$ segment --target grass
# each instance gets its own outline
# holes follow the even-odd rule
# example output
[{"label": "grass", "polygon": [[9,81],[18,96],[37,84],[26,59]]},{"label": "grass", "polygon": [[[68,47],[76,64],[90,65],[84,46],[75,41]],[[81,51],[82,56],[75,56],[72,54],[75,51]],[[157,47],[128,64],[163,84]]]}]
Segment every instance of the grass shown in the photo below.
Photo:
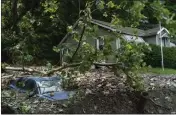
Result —
[{"label": "grass", "polygon": [[173,69],[165,68],[163,72],[162,68],[143,68],[141,72],[144,73],[150,73],[161,74],[165,75],[174,74],[176,75],[176,69]]}]

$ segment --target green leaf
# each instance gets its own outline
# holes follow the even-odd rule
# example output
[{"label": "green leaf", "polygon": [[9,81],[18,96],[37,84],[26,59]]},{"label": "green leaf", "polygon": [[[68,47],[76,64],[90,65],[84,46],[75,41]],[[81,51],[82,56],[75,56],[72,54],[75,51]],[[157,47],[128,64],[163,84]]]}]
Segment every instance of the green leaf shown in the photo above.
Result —
[{"label": "green leaf", "polygon": [[33,56],[31,55],[27,55],[24,57],[25,61],[28,61],[29,62],[33,60]]},{"label": "green leaf", "polygon": [[58,47],[54,46],[53,47],[53,51],[57,52],[57,54],[60,50]]},{"label": "green leaf", "polygon": [[50,18],[53,19],[53,16],[51,14]]},{"label": "green leaf", "polygon": [[105,17],[107,17],[108,16],[106,12],[104,12],[103,15]]},{"label": "green leaf", "polygon": [[97,6],[99,10],[103,10],[104,8],[104,3],[105,5],[104,1],[101,0],[98,4]]},{"label": "green leaf", "polygon": [[68,26],[67,28],[67,32],[72,33],[73,29],[73,27],[72,26]]},{"label": "green leaf", "polygon": [[114,8],[115,6],[115,4],[111,1],[110,1],[106,4],[108,7],[109,8]]},{"label": "green leaf", "polygon": [[119,23],[119,19],[116,17],[118,16],[112,15],[112,19],[111,23],[114,25],[117,25]]},{"label": "green leaf", "polygon": [[126,45],[127,49],[131,50],[132,48],[133,47],[129,44]]}]

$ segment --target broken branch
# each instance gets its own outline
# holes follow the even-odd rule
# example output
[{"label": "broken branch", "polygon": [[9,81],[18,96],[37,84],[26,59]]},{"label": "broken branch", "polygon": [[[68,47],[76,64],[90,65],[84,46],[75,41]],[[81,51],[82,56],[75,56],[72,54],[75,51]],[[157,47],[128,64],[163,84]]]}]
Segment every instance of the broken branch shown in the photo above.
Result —
[{"label": "broken branch", "polygon": [[[45,76],[53,74],[55,72],[60,71],[67,68],[74,67],[81,65],[81,63],[74,63],[72,64],[64,65],[60,67],[53,69],[49,71],[45,74],[42,75]],[[113,66],[117,64],[115,63],[93,63],[94,65],[103,66]]]},{"label": "broken branch", "polygon": [[80,38],[78,45],[76,50],[72,56],[71,61],[71,63],[77,53],[81,45],[82,40],[86,26],[84,25]]},{"label": "broken branch", "polygon": [[41,74],[45,74],[45,72],[38,71],[30,68],[26,68],[18,67],[6,67],[3,69],[7,70],[18,71],[20,71],[33,72]]},{"label": "broken branch", "polygon": [[1,79],[10,78],[14,76],[15,75],[9,75],[5,76],[2,76]]},{"label": "broken branch", "polygon": [[81,63],[76,63],[72,64],[64,65],[63,66],[53,69],[49,71],[45,74],[44,75],[44,76],[53,74],[53,73],[57,71],[61,71],[61,70],[66,68],[79,66]]}]

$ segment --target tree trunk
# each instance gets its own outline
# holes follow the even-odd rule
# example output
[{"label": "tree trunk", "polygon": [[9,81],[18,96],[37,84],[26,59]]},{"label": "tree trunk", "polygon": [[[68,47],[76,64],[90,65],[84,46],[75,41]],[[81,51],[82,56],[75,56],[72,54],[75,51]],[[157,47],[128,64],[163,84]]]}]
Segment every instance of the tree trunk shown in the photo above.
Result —
[{"label": "tree trunk", "polygon": [[17,26],[16,24],[18,16],[17,10],[17,6],[18,0],[13,0],[12,5],[12,13],[13,27],[11,27],[15,30]]}]

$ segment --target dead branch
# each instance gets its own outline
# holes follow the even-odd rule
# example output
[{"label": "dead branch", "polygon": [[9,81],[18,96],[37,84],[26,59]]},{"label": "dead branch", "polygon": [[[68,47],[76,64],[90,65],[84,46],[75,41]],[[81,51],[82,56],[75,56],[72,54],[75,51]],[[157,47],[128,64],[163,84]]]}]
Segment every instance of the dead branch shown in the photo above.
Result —
[{"label": "dead branch", "polygon": [[153,103],[155,105],[162,108],[169,110],[171,110],[171,108],[163,106],[158,104],[153,100],[150,98],[146,98]]},{"label": "dead branch", "polygon": [[[60,67],[56,68],[53,69],[47,72],[35,70],[30,68],[26,68],[25,66],[24,71],[22,67],[6,67],[3,69],[7,70],[18,71],[23,71],[33,73],[38,73],[43,75],[44,76],[48,76],[54,73],[55,72],[60,71],[67,68],[79,66],[81,63],[80,61],[80,63],[76,63],[64,65]],[[118,64],[114,63],[93,63],[94,65],[103,66],[114,66]],[[10,76],[4,76],[4,78],[8,78]]]},{"label": "dead branch", "polygon": [[94,65],[101,66],[114,66],[118,64],[116,63],[96,63],[98,62],[94,63]]},{"label": "dead branch", "polygon": [[[60,71],[67,68],[74,67],[81,65],[81,63],[74,63],[72,64],[64,65],[60,67],[53,69],[49,71],[45,74],[42,75],[45,76],[53,74],[55,72]],[[117,64],[115,63],[93,63],[94,65],[103,66],[114,66]]]},{"label": "dead branch", "polygon": [[50,75],[57,71],[60,71],[66,68],[75,67],[80,65],[82,63],[75,63],[73,64],[63,65],[63,66],[53,69],[49,71],[45,74],[43,74],[43,76]]},{"label": "dead branch", "polygon": [[9,75],[5,76],[2,76],[1,79],[10,78],[14,76],[15,75]]},{"label": "dead branch", "polygon": [[81,35],[79,41],[78,45],[76,50],[72,56],[71,61],[71,63],[77,53],[81,45],[82,40],[85,30],[86,26],[84,25]]},{"label": "dead branch", "polygon": [[21,67],[5,67],[4,69],[6,70],[19,71],[32,72],[34,73],[45,74],[45,72],[39,71],[29,68],[24,68],[24,69]]}]

